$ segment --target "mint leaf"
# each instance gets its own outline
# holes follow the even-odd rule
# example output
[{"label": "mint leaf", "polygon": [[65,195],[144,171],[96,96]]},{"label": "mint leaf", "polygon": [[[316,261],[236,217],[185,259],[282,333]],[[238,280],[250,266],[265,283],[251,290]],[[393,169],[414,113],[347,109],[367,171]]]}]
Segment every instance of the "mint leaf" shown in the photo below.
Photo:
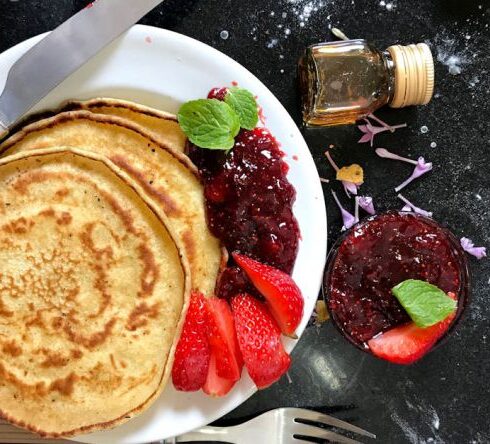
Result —
[{"label": "mint leaf", "polygon": [[417,326],[425,328],[435,324],[447,318],[450,314],[454,312],[457,306],[457,302],[448,296],[439,288],[427,282],[413,279],[409,279],[400,283],[392,289],[392,292]]},{"label": "mint leaf", "polygon": [[238,134],[240,127],[239,117],[231,107],[224,102],[214,99],[199,99],[184,103],[180,108],[178,114],[178,121],[183,131],[192,143],[202,148],[228,150],[232,148],[234,144],[234,137]]},{"label": "mint leaf", "polygon": [[236,87],[230,87],[225,97],[225,101],[236,113],[239,117],[241,127],[250,130],[254,129],[258,122],[258,117],[257,104],[255,99],[251,92],[245,89]]}]

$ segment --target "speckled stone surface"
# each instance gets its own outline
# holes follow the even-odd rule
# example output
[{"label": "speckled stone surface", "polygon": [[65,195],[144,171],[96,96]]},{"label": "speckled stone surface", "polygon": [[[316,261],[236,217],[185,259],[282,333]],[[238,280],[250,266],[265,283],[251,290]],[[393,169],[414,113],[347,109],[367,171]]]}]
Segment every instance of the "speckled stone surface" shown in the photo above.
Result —
[{"label": "speckled stone surface", "polygon": [[[422,155],[434,164],[434,171],[406,188],[403,193],[417,205],[434,212],[434,218],[452,229],[457,236],[469,236],[476,244],[490,247],[489,105],[490,33],[489,26],[490,2],[482,0],[385,0],[168,0],[143,19],[142,23],[170,29],[198,39],[224,52],[245,66],[267,85],[300,125],[300,118],[295,76],[297,58],[307,44],[332,39],[329,28],[336,25],[351,37],[370,39],[382,49],[394,43],[406,44],[427,41],[436,55],[436,95],[428,106],[397,111],[386,109],[378,115],[391,123],[407,122],[409,127],[394,134],[385,133],[376,138],[376,145],[413,158]],[[416,365],[401,367],[383,362],[352,348],[329,323],[308,328],[294,352],[294,364],[290,372],[291,383],[285,378],[269,389],[257,394],[218,423],[228,424],[265,410],[281,406],[311,407],[330,412],[377,434],[379,443],[430,443],[473,444],[490,442],[490,351],[488,345],[490,310],[490,259],[471,260],[473,279],[472,300],[463,322],[448,341]],[[372,195],[379,209],[401,208],[392,188],[410,175],[411,166],[378,158],[367,144],[357,145],[360,133],[354,126],[317,130],[306,130],[304,134],[322,176],[333,181],[324,188],[327,203],[330,243],[338,236],[341,223],[338,212],[330,196],[330,185],[342,195],[323,154],[330,144],[336,145],[331,154],[340,166],[356,162],[365,167],[366,179],[361,193]],[[83,0],[0,0],[0,52],[33,35],[52,29],[87,3]],[[352,207],[352,203],[342,196],[344,205]],[[427,126],[429,132],[421,133],[421,126]]]}]

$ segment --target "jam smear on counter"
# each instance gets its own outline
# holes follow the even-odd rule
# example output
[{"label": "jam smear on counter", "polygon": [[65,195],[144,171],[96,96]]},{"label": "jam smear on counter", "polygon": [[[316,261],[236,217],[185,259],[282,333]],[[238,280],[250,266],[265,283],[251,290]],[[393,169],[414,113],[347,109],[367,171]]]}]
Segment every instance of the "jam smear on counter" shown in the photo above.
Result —
[{"label": "jam smear on counter", "polygon": [[[189,143],[187,149],[189,156],[198,168],[204,185],[209,230],[220,239],[229,252],[238,252],[249,256],[261,262],[291,273],[297,255],[299,236],[299,227],[293,214],[292,207],[296,193],[294,188],[287,179],[288,166],[283,159],[284,155],[274,137],[264,128],[256,128],[252,130],[241,130],[235,139],[235,144],[231,151],[210,150],[198,148]],[[257,294],[243,271],[230,262],[229,266],[223,273],[217,285],[217,296],[228,298],[242,292]],[[224,99],[226,88],[215,88],[209,93],[208,98]]]},{"label": "jam smear on counter", "polygon": [[446,292],[460,293],[461,277],[457,252],[445,230],[432,221],[409,213],[389,212],[369,219],[348,233],[341,243],[332,262],[327,290],[329,311],[336,319],[337,323],[351,340],[360,346],[379,333],[410,321],[409,316],[390,291],[394,286],[407,279],[418,279],[429,282]]}]

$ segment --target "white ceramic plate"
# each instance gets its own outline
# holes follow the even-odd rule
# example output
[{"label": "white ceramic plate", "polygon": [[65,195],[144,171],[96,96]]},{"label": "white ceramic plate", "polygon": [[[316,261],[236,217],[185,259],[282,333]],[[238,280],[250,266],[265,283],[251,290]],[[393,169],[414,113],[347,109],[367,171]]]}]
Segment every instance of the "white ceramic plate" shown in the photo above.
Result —
[{"label": "white ceramic plate", "polygon": [[[212,87],[229,85],[234,81],[256,94],[266,117],[266,125],[276,137],[287,155],[286,159],[290,166],[289,179],[298,192],[294,209],[301,231],[300,247],[293,275],[306,300],[304,317],[297,333],[302,333],[313,310],[320,286],[326,253],[326,213],[321,185],[316,168],[304,139],[286,110],[268,89],[253,75],[243,67],[225,55],[198,41],[176,33],[152,27],[137,25],[104,50],[50,93],[33,111],[54,108],[67,99],[85,99],[98,96],[126,99],[173,112],[177,111],[180,104],[188,100],[205,97]],[[146,413],[113,430],[80,436],[75,440],[90,443],[141,443],[160,440],[186,432],[209,423],[226,414],[250,397],[256,389],[245,371],[242,379],[227,397],[213,400],[200,392],[188,394],[175,391],[171,383],[162,395]],[[43,37],[37,36],[17,45],[0,55],[0,92],[3,88],[9,67],[28,49]],[[286,339],[285,343],[288,351],[293,349],[296,341]]]}]

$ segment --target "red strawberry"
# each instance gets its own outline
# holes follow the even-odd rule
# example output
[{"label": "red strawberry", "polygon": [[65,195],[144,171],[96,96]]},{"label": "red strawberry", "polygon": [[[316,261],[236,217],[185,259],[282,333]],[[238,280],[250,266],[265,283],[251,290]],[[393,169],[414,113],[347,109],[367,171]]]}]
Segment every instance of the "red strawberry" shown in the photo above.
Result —
[{"label": "red strawberry", "polygon": [[[368,345],[374,355],[391,362],[399,364],[410,364],[422,358],[433,346],[437,341],[447,330],[454,319],[456,312],[455,312],[442,321],[427,328],[421,328],[412,323],[407,324],[391,329],[368,341]],[[453,293],[448,294],[455,299],[457,299]]]},{"label": "red strawberry", "polygon": [[172,377],[173,383],[176,389],[182,391],[197,391],[204,385],[208,372],[210,356],[210,349],[207,334],[207,305],[205,297],[200,292],[192,292],[190,302],[182,332],[178,343],[176,349],[174,362],[172,370]]},{"label": "red strawberry", "polygon": [[219,377],[234,381],[240,379],[243,362],[238,345],[233,316],[229,305],[226,300],[217,298],[208,298],[209,318],[208,338],[212,352],[216,359],[216,372]]},{"label": "red strawberry", "polygon": [[211,356],[207,378],[205,383],[203,387],[203,391],[207,394],[211,396],[218,397],[226,395],[231,389],[234,386],[235,382],[221,377],[217,374],[216,362],[216,358],[213,353]]},{"label": "red strawberry", "polygon": [[233,257],[238,264],[246,273],[254,285],[265,298],[269,309],[285,335],[296,337],[295,332],[303,316],[304,300],[300,290],[291,277],[287,274],[275,268],[261,263],[241,254],[233,253]]},{"label": "red strawberry", "polygon": [[267,387],[278,380],[289,368],[291,360],[289,356],[285,351],[281,342],[281,332],[276,322],[264,304],[246,293],[233,298],[231,302],[236,328],[239,346],[248,371],[251,378],[259,389]]}]

